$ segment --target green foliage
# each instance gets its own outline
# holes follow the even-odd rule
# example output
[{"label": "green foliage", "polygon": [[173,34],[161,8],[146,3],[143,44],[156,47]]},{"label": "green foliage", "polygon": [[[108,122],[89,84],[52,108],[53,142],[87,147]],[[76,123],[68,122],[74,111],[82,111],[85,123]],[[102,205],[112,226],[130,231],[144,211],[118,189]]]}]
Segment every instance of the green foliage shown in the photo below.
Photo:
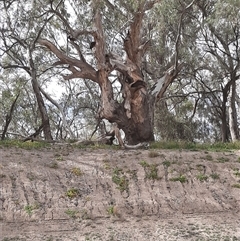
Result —
[{"label": "green foliage", "polygon": [[71,199],[72,199],[78,196],[79,192],[78,189],[74,188],[70,188],[69,191],[68,189],[66,193],[65,193],[68,198]]},{"label": "green foliage", "polygon": [[234,168],[233,171],[234,171],[234,175],[237,177],[240,177],[240,173],[239,168]]},{"label": "green foliage", "polygon": [[203,174],[198,174],[197,177],[198,180],[202,182],[206,181],[208,178],[209,177]]},{"label": "green foliage", "polygon": [[215,180],[218,179],[219,179],[219,174],[215,173],[211,173],[213,174],[210,174],[210,177]]},{"label": "green foliage", "polygon": [[147,179],[158,180],[161,178],[158,175],[158,167],[157,169],[158,164],[150,164],[145,161],[141,161],[140,164],[144,169],[145,173],[145,178]]},{"label": "green foliage", "polygon": [[117,185],[117,189],[119,189],[121,193],[124,191],[128,191],[129,187],[129,181],[126,176],[122,170],[117,167],[113,170],[112,181]]},{"label": "green foliage", "polygon": [[20,148],[31,150],[32,149],[37,149],[49,147],[49,143],[44,142],[40,142],[34,141],[35,142],[28,141],[24,142],[19,140],[2,140],[4,141],[0,141],[0,146],[7,147],[7,148],[11,147],[15,147]]},{"label": "green foliage", "polygon": [[114,206],[110,206],[107,210],[107,212],[109,215],[113,215],[114,213]]},{"label": "green foliage", "polygon": [[163,164],[164,166],[169,167],[171,165],[170,161],[164,161]]},{"label": "green foliage", "polygon": [[150,144],[150,148],[153,149],[176,149],[197,150],[219,151],[224,151],[239,150],[240,148],[240,142],[233,142],[225,143],[221,142],[211,143],[205,143],[201,144],[197,143],[180,141],[156,141],[158,142],[153,142]]},{"label": "green foliage", "polygon": [[34,210],[38,209],[39,207],[39,205],[35,203],[36,204],[30,205],[26,205],[24,208],[24,209],[27,213],[30,217],[31,216]]},{"label": "green foliage", "polygon": [[179,182],[184,183],[188,180],[187,179],[184,175],[180,175],[180,176],[169,179],[169,180],[174,182],[181,181]]}]

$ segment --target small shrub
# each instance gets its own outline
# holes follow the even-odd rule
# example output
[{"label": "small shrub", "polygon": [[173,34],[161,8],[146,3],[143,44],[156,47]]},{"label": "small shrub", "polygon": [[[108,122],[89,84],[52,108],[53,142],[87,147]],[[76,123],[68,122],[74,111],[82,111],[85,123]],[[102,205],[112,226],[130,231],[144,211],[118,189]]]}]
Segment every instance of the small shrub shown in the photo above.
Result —
[{"label": "small shrub", "polygon": [[169,167],[171,165],[170,161],[164,161],[163,164],[164,166]]},{"label": "small shrub", "polygon": [[66,193],[66,196],[71,199],[72,199],[78,196],[79,192],[78,189],[74,188],[69,189]]},{"label": "small shrub", "polygon": [[240,184],[238,182],[237,184],[233,184],[232,187],[235,188],[240,188]]},{"label": "small shrub", "polygon": [[198,180],[202,182],[206,181],[208,178],[208,176],[202,174],[198,174],[197,177]]},{"label": "small shrub", "polygon": [[161,178],[158,175],[158,170],[157,166],[159,165],[155,164],[150,164],[145,161],[141,161],[140,164],[144,169],[145,171],[145,178],[147,179],[158,180]]},{"label": "small shrub", "polygon": [[112,181],[116,184],[118,189],[119,189],[121,193],[124,191],[128,191],[129,180],[127,178],[124,174],[122,170],[117,167],[113,171]]},{"label": "small shrub", "polygon": [[173,182],[180,181],[181,183],[185,183],[187,180],[187,179],[184,175],[180,175],[179,177],[171,178],[170,181],[175,181]]},{"label": "small shrub", "polygon": [[26,205],[24,208],[24,209],[27,213],[30,217],[31,216],[34,209],[35,210],[39,208],[39,205],[38,204],[34,204],[32,205]]},{"label": "small shrub", "polygon": [[107,210],[107,212],[109,215],[113,215],[114,213],[114,206],[110,206]]},{"label": "small shrub", "polygon": [[218,179],[219,179],[219,174],[215,173],[211,173],[213,174],[210,174],[210,177],[215,180]]},{"label": "small shrub", "polygon": [[79,168],[75,167],[71,169],[71,171],[74,175],[78,176],[81,176],[82,174],[82,172]]},{"label": "small shrub", "polygon": [[142,167],[149,167],[149,164],[145,161],[141,161],[140,164]]}]

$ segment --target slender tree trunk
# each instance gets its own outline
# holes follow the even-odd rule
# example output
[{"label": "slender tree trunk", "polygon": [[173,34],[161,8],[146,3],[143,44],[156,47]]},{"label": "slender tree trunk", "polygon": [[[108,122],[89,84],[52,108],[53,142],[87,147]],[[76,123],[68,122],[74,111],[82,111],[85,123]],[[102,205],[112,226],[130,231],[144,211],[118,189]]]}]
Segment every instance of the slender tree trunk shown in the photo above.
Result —
[{"label": "slender tree trunk", "polygon": [[7,113],[6,120],[6,121],[2,135],[1,140],[4,140],[8,129],[10,123],[12,119],[12,117],[16,103],[18,98],[20,94],[18,94],[14,100],[12,104],[10,110],[8,115]]},{"label": "slender tree trunk", "polygon": [[34,62],[32,58],[32,56],[33,48],[30,48],[29,51],[29,57],[30,71],[29,73],[31,77],[31,81],[34,93],[36,97],[38,105],[39,111],[40,111],[43,128],[44,138],[47,140],[53,140],[51,132],[50,123],[46,108],[42,95],[40,89],[40,87],[37,80],[37,72],[35,68]]},{"label": "slender tree trunk", "polygon": [[222,123],[221,124],[221,130],[222,138],[222,142],[227,142],[228,140],[228,134],[227,117],[227,111],[226,107],[227,99],[227,91],[224,90],[223,93],[222,111],[221,118]]},{"label": "slender tree trunk", "polygon": [[37,100],[38,106],[41,116],[43,128],[44,138],[47,140],[52,140],[53,138],[52,139],[50,124],[49,119],[46,108],[44,102],[43,98],[40,91],[39,85],[36,78],[36,70],[34,69],[32,69],[32,77],[31,81],[33,89],[35,95]]},{"label": "slender tree trunk", "polygon": [[236,81],[233,81],[231,87],[230,105],[229,108],[229,127],[232,141],[234,142],[240,139],[239,136],[239,132],[237,118],[236,101]]}]

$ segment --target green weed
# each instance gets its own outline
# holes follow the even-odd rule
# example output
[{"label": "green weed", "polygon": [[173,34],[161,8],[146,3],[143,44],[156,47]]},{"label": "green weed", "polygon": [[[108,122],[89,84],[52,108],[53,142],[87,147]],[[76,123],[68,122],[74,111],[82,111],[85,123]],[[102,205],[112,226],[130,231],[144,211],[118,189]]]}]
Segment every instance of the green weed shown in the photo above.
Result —
[{"label": "green weed", "polygon": [[116,184],[118,189],[119,189],[121,193],[124,191],[128,191],[129,187],[128,187],[129,185],[129,181],[126,176],[125,176],[123,171],[117,167],[113,170],[113,172],[112,181]]},{"label": "green weed", "polygon": [[78,196],[79,192],[78,189],[74,188],[69,188],[71,189],[67,190],[66,195],[68,198],[72,199]]},{"label": "green weed", "polygon": [[39,208],[39,205],[38,204],[35,204],[31,205],[26,205],[24,208],[24,209],[27,213],[30,217],[31,216],[34,210],[35,210]]},{"label": "green weed", "polygon": [[237,184],[233,184],[232,187],[235,188],[240,188],[240,184],[238,182]]},{"label": "green weed", "polygon": [[69,210],[67,210],[64,212],[72,218],[76,218],[78,213],[79,213],[79,211],[73,210],[67,209]]},{"label": "green weed", "polygon": [[110,206],[107,210],[107,212],[109,215],[113,215],[114,213],[114,206]]},{"label": "green weed", "polygon": [[198,174],[197,177],[198,180],[202,182],[206,181],[208,178],[209,177],[203,174]]},{"label": "green weed", "polygon": [[175,181],[173,182],[180,181],[181,183],[185,183],[187,180],[187,179],[184,175],[180,175],[179,177],[171,178],[170,181]]},{"label": "green weed", "polygon": [[240,142],[234,142],[224,143],[220,142],[214,143],[205,143],[201,144],[197,143],[180,141],[161,141],[159,142],[153,142],[150,144],[150,148],[153,149],[184,149],[197,151],[199,150],[218,151],[224,151],[239,150],[240,148]]},{"label": "green weed", "polygon": [[158,175],[158,170],[157,166],[159,165],[155,164],[150,164],[145,161],[141,161],[140,164],[144,169],[145,171],[145,178],[147,179],[158,180],[161,178]]},{"label": "green weed", "polygon": [[234,171],[234,175],[237,177],[240,177],[240,175],[239,168],[234,168],[233,171]]},{"label": "green weed", "polygon": [[162,164],[167,167],[169,167],[171,165],[170,161],[164,161]]},{"label": "green weed", "polygon": [[210,174],[210,177],[215,180],[218,179],[219,179],[219,174],[215,173],[211,173],[213,174]]},{"label": "green weed", "polygon": [[28,141],[24,142],[20,140],[2,140],[4,141],[0,141],[0,146],[7,147],[16,147],[24,149],[29,149],[27,150],[34,149],[38,149],[48,147],[50,146],[49,143],[37,141]]}]

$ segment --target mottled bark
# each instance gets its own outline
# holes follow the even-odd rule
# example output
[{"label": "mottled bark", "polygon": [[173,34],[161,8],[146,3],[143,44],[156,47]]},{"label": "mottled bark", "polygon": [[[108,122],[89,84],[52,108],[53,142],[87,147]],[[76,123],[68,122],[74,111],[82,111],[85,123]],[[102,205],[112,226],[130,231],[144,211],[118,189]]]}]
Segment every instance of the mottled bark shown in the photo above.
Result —
[{"label": "mottled bark", "polygon": [[229,126],[231,138],[233,142],[234,142],[240,139],[239,132],[239,130],[237,118],[236,101],[236,81],[233,81],[231,87],[230,105],[229,106]]}]

